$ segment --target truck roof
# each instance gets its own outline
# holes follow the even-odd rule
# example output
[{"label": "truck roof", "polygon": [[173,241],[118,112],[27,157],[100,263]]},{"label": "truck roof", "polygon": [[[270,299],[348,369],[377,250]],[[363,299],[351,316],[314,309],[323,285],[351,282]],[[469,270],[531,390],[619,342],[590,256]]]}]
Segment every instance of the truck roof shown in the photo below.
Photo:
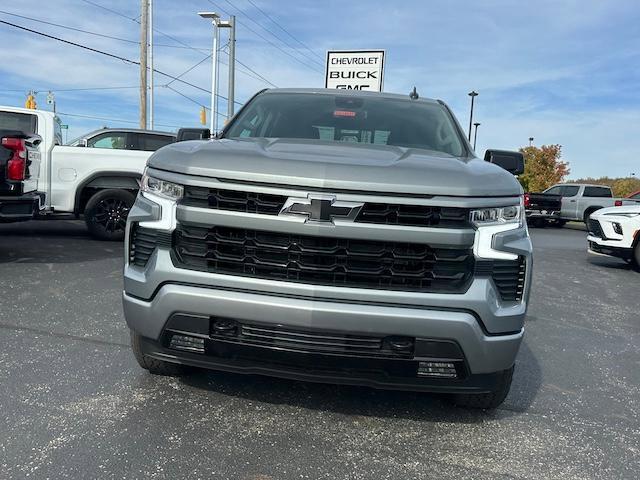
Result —
[{"label": "truck roof", "polygon": [[58,116],[54,112],[46,110],[35,109],[29,109],[21,107],[7,106],[0,106],[0,111],[4,111],[18,113],[33,114],[37,114],[47,116],[54,118]]},{"label": "truck roof", "polygon": [[564,182],[566,183],[561,183],[556,185],[572,185],[576,186],[595,187],[600,187],[611,188],[611,187],[607,185],[597,184],[584,183],[570,182]]},{"label": "truck roof", "polygon": [[[265,89],[261,94],[280,93],[299,93],[340,96],[372,97],[402,99],[410,101],[409,92],[405,95],[396,93],[378,92],[356,90],[338,89],[314,88],[275,88],[271,89]],[[421,101],[429,103],[438,103],[441,101],[434,99],[420,96],[418,99],[412,101]]]}]

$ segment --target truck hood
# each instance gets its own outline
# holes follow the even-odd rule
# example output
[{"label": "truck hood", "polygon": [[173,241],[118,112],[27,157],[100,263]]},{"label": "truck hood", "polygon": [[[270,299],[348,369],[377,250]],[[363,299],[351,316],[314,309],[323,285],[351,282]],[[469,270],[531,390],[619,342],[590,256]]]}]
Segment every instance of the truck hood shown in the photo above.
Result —
[{"label": "truck hood", "polygon": [[497,166],[475,158],[458,158],[439,152],[391,146],[325,142],[314,140],[262,139],[226,139],[206,141],[190,141],[175,143],[162,148],[149,157],[148,165],[152,168],[190,175],[240,181],[326,189],[368,191],[405,194],[460,196],[474,197],[483,196],[520,196],[522,189],[514,176]]},{"label": "truck hood", "polygon": [[599,218],[605,216],[620,215],[633,214],[640,215],[640,203],[634,205],[621,206],[615,207],[609,207],[600,209],[591,214],[591,217],[595,217]]}]

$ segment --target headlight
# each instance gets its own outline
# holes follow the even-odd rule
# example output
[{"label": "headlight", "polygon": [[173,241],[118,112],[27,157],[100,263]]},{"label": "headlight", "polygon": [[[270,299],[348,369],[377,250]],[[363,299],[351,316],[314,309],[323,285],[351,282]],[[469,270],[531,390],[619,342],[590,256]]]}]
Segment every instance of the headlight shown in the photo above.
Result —
[{"label": "headlight", "polygon": [[514,205],[503,207],[495,207],[473,210],[471,211],[470,216],[471,222],[478,227],[491,225],[514,224],[524,225],[525,217],[524,207],[521,200],[520,205]]},{"label": "headlight", "polygon": [[170,199],[175,200],[182,198],[184,192],[184,188],[182,185],[148,176],[146,170],[141,180],[141,191],[146,192]]}]

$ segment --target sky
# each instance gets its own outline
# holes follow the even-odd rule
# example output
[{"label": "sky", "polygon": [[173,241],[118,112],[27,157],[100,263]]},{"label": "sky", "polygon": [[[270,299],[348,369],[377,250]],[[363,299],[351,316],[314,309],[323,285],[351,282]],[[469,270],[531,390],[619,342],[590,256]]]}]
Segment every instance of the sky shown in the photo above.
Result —
[{"label": "sky", "polygon": [[[571,178],[640,175],[640,3],[636,0],[477,1],[435,0],[322,0],[154,0],[155,68],[193,85],[155,74],[155,129],[174,131],[180,127],[198,127],[200,106],[210,102],[211,70],[211,24],[197,15],[198,10],[237,16],[237,59],[244,64],[236,69],[236,100],[241,104],[260,89],[271,87],[323,87],[326,50],[382,49],[386,50],[385,91],[408,94],[415,85],[421,96],[444,100],[453,110],[466,131],[469,120],[469,91],[478,91],[473,120],[479,122],[477,152],[481,156],[486,148],[515,149],[527,145],[531,136],[535,145],[562,144],[563,160],[570,162]],[[23,106],[28,91],[35,90],[39,108],[50,109],[46,102],[48,90],[54,91],[58,114],[68,127],[68,140],[99,127],[136,127],[138,122],[139,66],[0,23],[0,105]],[[0,19],[130,60],[139,60],[140,0],[0,0]],[[226,95],[226,66],[222,65],[220,94]],[[220,100],[220,109],[226,112],[226,101]]]}]

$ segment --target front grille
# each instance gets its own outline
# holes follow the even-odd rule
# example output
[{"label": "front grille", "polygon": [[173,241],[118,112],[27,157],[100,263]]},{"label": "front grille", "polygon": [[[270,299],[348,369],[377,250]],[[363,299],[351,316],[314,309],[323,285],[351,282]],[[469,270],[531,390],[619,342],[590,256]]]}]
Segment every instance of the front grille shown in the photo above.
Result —
[{"label": "front grille", "polygon": [[219,189],[202,187],[186,186],[181,204],[189,206],[199,207],[258,214],[273,215],[278,215],[288,197],[284,196],[251,192]]},{"label": "front grille", "polygon": [[382,337],[353,334],[346,334],[304,329],[293,329],[288,327],[250,324],[239,324],[231,334],[218,334],[214,329],[211,334],[211,338],[246,345],[292,350],[309,353],[316,353],[355,356],[368,356],[402,358],[412,358],[414,350],[414,337]]},{"label": "front grille", "polygon": [[174,255],[176,263],[181,267],[209,272],[332,286],[389,289],[428,292],[459,293],[466,291],[472,279],[474,264],[473,252],[468,249],[436,249],[424,244],[417,244],[295,235],[291,234],[221,227],[204,228],[180,224],[174,234]]},{"label": "front grille", "polygon": [[590,218],[589,220],[588,218],[588,227],[589,233],[593,236],[599,238],[604,239],[608,238],[605,235],[601,225],[599,221]]},{"label": "front grille", "polygon": [[376,203],[366,203],[356,218],[355,222],[395,225],[433,227],[450,227],[457,228],[468,225],[469,214],[469,210],[461,208],[439,207],[415,205],[392,204]]},{"label": "front grille", "polygon": [[521,301],[523,296],[526,276],[526,261],[524,257],[520,257],[516,260],[495,260],[486,263],[491,263],[490,271],[490,275],[503,301]]},{"label": "front grille", "polygon": [[[355,221],[359,223],[370,223],[388,225],[452,228],[469,227],[469,210],[462,208],[399,204],[375,203],[368,203],[364,204]],[[287,200],[288,196],[192,186],[186,186],[181,205],[197,207],[266,215],[278,215]]]},{"label": "front grille", "polygon": [[171,238],[170,233],[143,227],[134,224],[131,228],[131,234],[129,248],[129,263],[133,265],[144,267],[155,250],[157,246],[171,246]]}]

